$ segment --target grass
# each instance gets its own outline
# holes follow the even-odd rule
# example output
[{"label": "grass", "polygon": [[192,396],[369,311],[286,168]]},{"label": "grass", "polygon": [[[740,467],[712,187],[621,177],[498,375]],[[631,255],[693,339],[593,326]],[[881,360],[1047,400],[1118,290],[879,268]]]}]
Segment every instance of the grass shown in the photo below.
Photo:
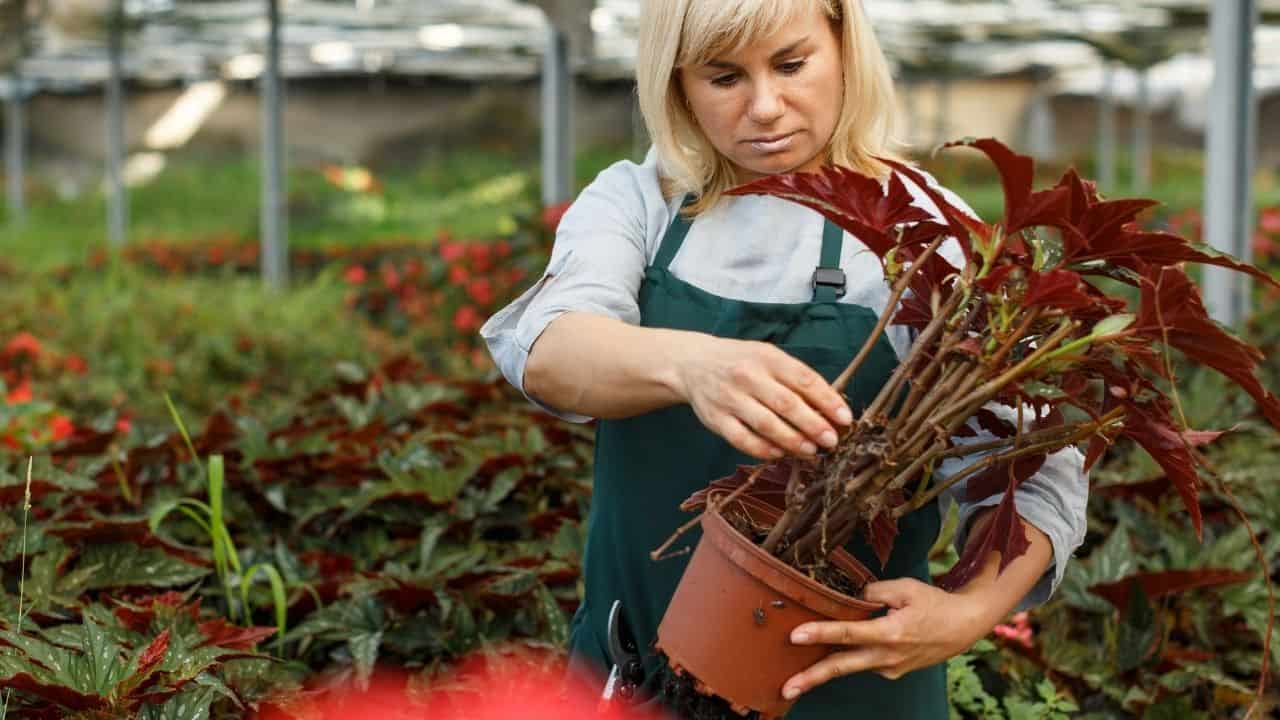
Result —
[{"label": "grass", "polygon": [[85,360],[89,373],[50,372],[41,392],[51,392],[53,401],[93,415],[126,405],[144,425],[165,423],[168,413],[162,396],[169,391],[182,414],[201,423],[207,413],[236,394],[267,417],[285,409],[288,403],[329,382],[336,363],[346,361],[364,365],[389,352],[407,351],[410,347],[345,313],[344,286],[334,270],[296,284],[284,295],[269,291],[254,277],[162,277],[123,265],[107,272],[76,272],[66,281],[39,275],[0,285],[0,339],[34,328],[51,359],[76,354]]},{"label": "grass", "polygon": [[[510,229],[516,215],[537,212],[539,179],[537,157],[520,157],[499,149],[472,148],[431,157],[413,170],[392,170],[376,176],[382,188],[374,193],[350,193],[326,182],[322,166],[291,166],[288,179],[289,241],[293,247],[353,246],[396,239],[429,242],[446,229],[458,238],[491,237]],[[176,156],[153,182],[129,190],[129,244],[155,239],[185,242],[228,236],[254,243],[259,236],[260,176],[256,157],[221,158]],[[100,192],[65,201],[37,183],[24,225],[10,226],[0,209],[0,246],[6,247],[5,261],[26,271],[38,271],[83,263],[96,249],[106,247],[106,206]],[[579,189],[611,162],[627,156],[627,148],[605,146],[586,148],[578,154],[574,167]]]}]

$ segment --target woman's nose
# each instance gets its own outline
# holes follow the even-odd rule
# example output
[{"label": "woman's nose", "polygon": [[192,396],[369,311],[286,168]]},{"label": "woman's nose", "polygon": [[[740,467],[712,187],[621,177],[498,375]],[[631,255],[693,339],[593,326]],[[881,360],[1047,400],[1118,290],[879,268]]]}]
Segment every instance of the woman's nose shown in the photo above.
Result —
[{"label": "woman's nose", "polygon": [[778,119],[784,113],[785,107],[779,88],[768,79],[754,82],[748,109],[748,116],[753,122],[763,125],[767,125]]}]

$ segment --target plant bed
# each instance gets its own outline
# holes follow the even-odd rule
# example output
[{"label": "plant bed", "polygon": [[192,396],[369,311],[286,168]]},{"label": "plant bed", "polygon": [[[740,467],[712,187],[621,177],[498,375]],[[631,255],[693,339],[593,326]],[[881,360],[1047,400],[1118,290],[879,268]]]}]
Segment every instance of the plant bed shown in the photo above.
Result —
[{"label": "plant bed", "polygon": [[[1006,197],[1005,217],[987,225],[954,206],[912,167],[885,159],[896,172],[887,184],[845,169],[767,177],[731,191],[731,195],[770,194],[807,205],[858,237],[879,257],[893,292],[878,326],[832,387],[841,391],[891,322],[918,332],[910,352],[834,448],[811,458],[788,458],[741,469],[688,499],[681,507],[698,511],[705,531],[714,526],[722,506],[748,498],[774,505],[778,518],[753,528],[762,541],[737,532],[735,542],[776,561],[766,574],[787,566],[796,574],[821,577],[837,552],[856,536],[864,537],[883,565],[893,548],[899,520],[963,480],[971,502],[1004,493],[990,522],[974,534],[952,571],[936,579],[944,590],[968,584],[992,552],[1001,552],[1000,571],[1029,548],[1014,502],[1015,490],[1041,468],[1050,453],[1081,444],[1087,470],[1117,438],[1131,439],[1150,453],[1165,473],[1164,482],[1177,490],[1200,533],[1199,487],[1217,479],[1200,449],[1223,433],[1190,428],[1176,391],[1172,352],[1216,371],[1251,395],[1269,424],[1280,429],[1280,402],[1255,377],[1262,354],[1213,323],[1182,264],[1190,262],[1229,267],[1277,287],[1276,280],[1255,268],[1170,233],[1140,230],[1137,217],[1156,203],[1142,199],[1104,200],[1093,185],[1069,171],[1049,190],[1032,191],[1033,163],[992,139],[961,142],[985,153],[999,169]],[[778,717],[781,682],[757,680],[762,686],[736,692],[716,683],[717,665],[735,657],[762,658],[781,653],[770,644],[752,651],[721,635],[693,671],[696,689],[722,695],[735,711]],[[698,631],[714,635],[726,600],[702,599],[687,607],[683,595],[698,591],[697,559],[704,546],[728,544],[709,533],[710,541],[700,543],[662,624],[681,628],[681,641]],[[902,176],[920,186],[940,210],[940,221],[914,205]],[[845,574],[859,581],[853,596],[875,575],[860,565]],[[947,459],[961,467],[946,474],[936,471]],[[676,656],[676,670],[689,666]]]}]

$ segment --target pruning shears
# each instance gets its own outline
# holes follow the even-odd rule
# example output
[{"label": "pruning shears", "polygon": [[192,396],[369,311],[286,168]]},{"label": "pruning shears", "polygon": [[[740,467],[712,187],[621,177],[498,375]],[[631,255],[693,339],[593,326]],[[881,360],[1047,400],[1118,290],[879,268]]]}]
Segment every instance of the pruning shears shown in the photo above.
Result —
[{"label": "pruning shears", "polygon": [[644,670],[641,662],[637,643],[622,614],[622,608],[619,600],[614,600],[608,616],[607,633],[608,650],[613,664],[600,699],[599,706],[600,711],[606,711],[614,707],[619,699],[626,702],[634,701],[638,688],[644,683]]}]

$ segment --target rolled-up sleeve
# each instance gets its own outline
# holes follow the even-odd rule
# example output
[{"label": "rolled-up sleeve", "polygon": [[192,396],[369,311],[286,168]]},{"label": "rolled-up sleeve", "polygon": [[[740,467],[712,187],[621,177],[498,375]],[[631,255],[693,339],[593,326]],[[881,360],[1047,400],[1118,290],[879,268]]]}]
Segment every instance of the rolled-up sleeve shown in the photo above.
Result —
[{"label": "rolled-up sleeve", "polygon": [[[1065,575],[1067,564],[1077,548],[1083,543],[1087,529],[1086,512],[1088,481],[1083,455],[1074,447],[1068,447],[1048,455],[1042,467],[1018,487],[1014,496],[1014,503],[1019,516],[1046,535],[1053,549],[1053,563],[1016,607],[1015,611],[1030,609],[1046,602],[1056,590]],[[943,493],[943,498],[954,501],[958,509],[958,521],[954,544],[958,551],[963,552],[974,517],[981,509],[998,505],[1007,493],[1003,492],[974,501],[967,500],[967,481],[960,481]],[[945,460],[938,468],[938,481],[942,482],[982,456],[975,455]],[[1017,423],[1016,412],[1012,407],[991,403],[986,407],[1010,423]],[[993,434],[979,430],[974,437],[957,439],[957,444],[981,443],[995,439]]]},{"label": "rolled-up sleeve", "polygon": [[[1041,605],[1051,597],[1064,577],[1069,560],[1084,540],[1087,528],[1086,508],[1089,486],[1083,455],[1073,446],[1049,455],[1039,471],[1020,485],[1015,492],[1014,500],[1018,515],[1049,537],[1053,550],[1053,564],[1017,606],[1018,611]],[[958,508],[958,523],[955,539],[955,547],[962,552],[967,541],[972,520],[981,509],[998,505],[1004,498],[1004,492],[976,501],[967,500],[966,482],[961,481],[943,493],[943,498],[954,501]],[[976,218],[976,213],[953,192],[937,183],[931,175],[922,172],[930,187],[940,192],[947,202]],[[938,468],[939,480],[951,476],[979,457],[949,458]],[[1014,408],[993,403],[986,406],[1001,417],[1016,425],[1017,414]],[[939,218],[941,214],[935,203],[922,193],[918,193],[915,204]],[[958,247],[947,242],[941,252],[954,264],[962,261]],[[958,444],[991,441],[995,436],[979,429],[974,437],[956,440]]]},{"label": "rolled-up sleeve", "polygon": [[584,423],[592,417],[553,407],[530,395],[524,388],[524,372],[531,349],[548,324],[568,311],[583,312],[618,319],[635,325],[640,319],[637,297],[647,263],[645,202],[632,163],[618,163],[602,172],[570,206],[558,226],[550,260],[542,276],[528,290],[492,316],[479,331],[501,373],[534,405],[569,422]]}]

